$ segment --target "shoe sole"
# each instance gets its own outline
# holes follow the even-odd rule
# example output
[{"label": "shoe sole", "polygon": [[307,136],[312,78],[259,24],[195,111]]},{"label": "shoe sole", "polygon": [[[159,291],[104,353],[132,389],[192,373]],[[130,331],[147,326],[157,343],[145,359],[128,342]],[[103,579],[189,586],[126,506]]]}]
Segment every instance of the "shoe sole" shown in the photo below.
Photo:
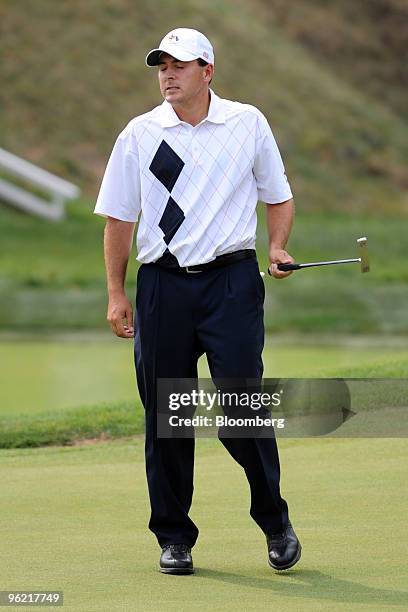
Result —
[{"label": "shoe sole", "polygon": [[183,575],[189,575],[194,574],[194,569],[192,568],[165,568],[159,567],[159,571],[162,573],[166,574]]},{"label": "shoe sole", "polygon": [[284,566],[274,566],[268,557],[268,562],[269,564],[274,570],[281,571],[289,569],[292,567],[300,560],[302,548],[300,544],[299,545],[298,550],[296,556],[291,562]]}]

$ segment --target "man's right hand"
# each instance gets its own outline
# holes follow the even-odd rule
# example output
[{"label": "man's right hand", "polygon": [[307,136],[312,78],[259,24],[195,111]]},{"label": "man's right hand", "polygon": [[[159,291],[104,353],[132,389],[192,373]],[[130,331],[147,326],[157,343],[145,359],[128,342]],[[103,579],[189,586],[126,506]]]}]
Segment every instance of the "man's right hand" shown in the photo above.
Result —
[{"label": "man's right hand", "polygon": [[118,337],[125,338],[134,338],[133,317],[133,313],[132,306],[125,293],[121,294],[115,294],[110,296],[108,305],[107,318],[112,330]]}]

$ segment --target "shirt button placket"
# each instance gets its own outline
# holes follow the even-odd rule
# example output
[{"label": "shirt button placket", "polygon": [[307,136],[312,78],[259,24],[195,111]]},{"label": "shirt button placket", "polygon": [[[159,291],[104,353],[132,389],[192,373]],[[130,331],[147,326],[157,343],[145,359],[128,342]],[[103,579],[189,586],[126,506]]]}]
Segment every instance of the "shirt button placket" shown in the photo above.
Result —
[{"label": "shirt button placket", "polygon": [[195,164],[199,163],[200,159],[200,149],[197,140],[197,136],[196,138],[193,134],[192,139],[192,152],[193,160]]},{"label": "shirt button placket", "polygon": [[188,149],[190,153],[191,158],[195,163],[194,150],[194,143],[192,127],[190,126],[186,126],[186,132],[188,143]]}]

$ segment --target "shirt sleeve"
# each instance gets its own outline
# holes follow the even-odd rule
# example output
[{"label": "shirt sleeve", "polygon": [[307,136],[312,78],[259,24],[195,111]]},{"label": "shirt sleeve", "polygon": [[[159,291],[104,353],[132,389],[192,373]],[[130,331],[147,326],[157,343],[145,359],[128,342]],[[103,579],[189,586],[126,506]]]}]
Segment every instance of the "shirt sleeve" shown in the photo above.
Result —
[{"label": "shirt sleeve", "polygon": [[94,213],[105,217],[110,216],[124,221],[133,222],[137,221],[141,208],[141,197],[139,163],[137,151],[132,144],[132,133],[125,128],[116,141],[109,159],[102,181],[95,208]]},{"label": "shirt sleeve", "polygon": [[264,115],[258,110],[257,117],[257,127],[255,157],[253,172],[256,180],[259,200],[264,202],[273,204],[283,202],[292,198],[292,194],[283,163],[276,141],[269,125]]}]

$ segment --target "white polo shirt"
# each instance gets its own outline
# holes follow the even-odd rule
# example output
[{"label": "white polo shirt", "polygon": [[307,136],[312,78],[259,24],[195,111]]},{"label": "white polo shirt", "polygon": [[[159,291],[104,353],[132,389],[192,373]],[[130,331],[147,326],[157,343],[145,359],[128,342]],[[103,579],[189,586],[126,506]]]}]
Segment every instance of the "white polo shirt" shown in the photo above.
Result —
[{"label": "white polo shirt", "polygon": [[271,204],[283,202],[293,197],[275,139],[264,115],[253,106],[219,98],[212,90],[208,116],[194,127],[180,120],[170,104],[166,101],[151,111],[131,120],[117,138],[104,175],[94,213],[130,222],[139,221],[137,236],[137,259],[143,263],[155,262],[168,249],[177,259],[180,266],[190,266],[208,262],[220,255],[243,249],[254,249],[256,238],[256,207],[258,200]]}]

